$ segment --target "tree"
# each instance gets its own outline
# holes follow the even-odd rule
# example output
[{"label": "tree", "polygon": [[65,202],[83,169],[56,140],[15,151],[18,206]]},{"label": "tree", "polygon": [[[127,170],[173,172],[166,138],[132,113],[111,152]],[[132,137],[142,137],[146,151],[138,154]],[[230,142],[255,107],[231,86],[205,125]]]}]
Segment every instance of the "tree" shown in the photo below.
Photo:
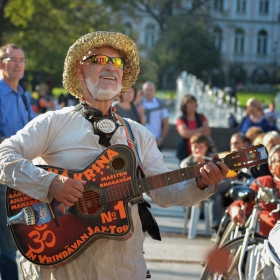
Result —
[{"label": "tree", "polygon": [[[196,17],[191,20],[197,21],[202,18],[207,18],[208,14],[207,4],[211,0],[194,0],[190,1],[168,0],[126,0],[120,1],[102,0],[78,0],[74,1],[70,0],[4,0],[5,5],[4,10],[4,16],[5,30],[0,36],[0,40],[1,44],[12,42],[16,43],[24,49],[28,60],[27,70],[38,70],[46,72],[56,79],[57,84],[61,84],[64,59],[69,46],[73,44],[75,40],[86,33],[98,30],[110,30],[124,32],[124,27],[119,19],[127,16],[135,19],[147,15],[151,16],[158,23],[160,43],[163,38],[167,38],[166,33],[174,39],[173,42],[177,44],[176,39],[184,37],[184,33],[179,33],[179,30],[186,32],[179,25],[177,19],[181,20],[182,24],[186,21],[193,15]],[[160,59],[155,60],[152,56],[146,56],[146,60],[140,59],[142,69],[139,80],[144,79],[144,75],[155,76],[156,71],[162,71],[163,63],[165,59],[161,61]],[[168,39],[165,43],[157,45],[160,49],[164,56],[173,47],[168,45]],[[177,52],[173,59],[187,55],[185,52],[176,47],[171,52]],[[173,63],[175,71],[181,70],[180,63]],[[136,32],[132,32],[131,37],[137,41]],[[172,35],[174,27],[177,38]],[[189,48],[196,43],[189,43]],[[197,65],[203,65],[202,61]],[[202,50],[207,51],[207,47]],[[172,20],[176,22],[171,24]],[[184,60],[188,61],[188,57]],[[198,73],[197,69],[194,70]]]},{"label": "tree", "polygon": [[175,88],[176,77],[181,71],[186,70],[190,73],[195,75],[200,78],[204,78],[205,74],[215,68],[219,68],[220,64],[220,58],[219,51],[215,50],[212,43],[209,31],[210,21],[210,0],[194,0],[190,1],[172,0],[130,0],[116,1],[104,0],[105,3],[114,9],[121,9],[123,14],[136,19],[145,16],[150,16],[157,22],[159,29],[158,40],[155,46],[152,50],[145,49],[150,62],[156,63],[159,77],[161,81],[163,76],[170,78],[165,85]]},{"label": "tree", "polygon": [[161,40],[157,42],[152,55],[156,60],[159,67],[162,73],[169,69],[175,69],[178,74],[185,70],[190,73],[202,79],[205,71],[209,71],[215,68],[219,68],[221,60],[219,51],[215,49],[208,31],[207,27],[204,22],[196,22],[190,18],[188,19],[176,16],[169,20],[167,29],[162,35]]},{"label": "tree", "polygon": [[119,1],[103,0],[103,2],[111,7],[115,10],[122,10],[128,15],[135,17],[136,16],[143,16],[148,15],[154,19],[158,24],[161,33],[166,30],[167,26],[166,23],[171,16],[172,18],[175,14],[179,14],[187,17],[194,14],[202,16],[208,16],[208,9],[207,4],[211,2],[211,0],[191,0],[187,1],[177,0],[125,0]]},{"label": "tree", "polygon": [[4,31],[9,33],[9,23],[8,19],[4,18],[4,8],[8,1],[9,0],[0,0],[0,31],[0,46],[4,45],[3,40],[2,41]]},{"label": "tree", "polygon": [[65,57],[69,47],[80,37],[85,34],[97,30],[111,30],[113,25],[117,31],[120,27],[117,22],[114,22],[114,12],[110,13],[113,17],[108,17],[108,10],[104,5],[100,5],[98,0],[75,0],[77,1],[65,0],[56,1],[54,0],[9,0],[4,9],[4,17],[9,23],[9,32],[3,32],[1,40],[2,44],[13,42],[19,45],[25,51],[28,61],[27,70],[39,70],[51,74],[56,80],[59,85],[61,85],[63,66]]}]

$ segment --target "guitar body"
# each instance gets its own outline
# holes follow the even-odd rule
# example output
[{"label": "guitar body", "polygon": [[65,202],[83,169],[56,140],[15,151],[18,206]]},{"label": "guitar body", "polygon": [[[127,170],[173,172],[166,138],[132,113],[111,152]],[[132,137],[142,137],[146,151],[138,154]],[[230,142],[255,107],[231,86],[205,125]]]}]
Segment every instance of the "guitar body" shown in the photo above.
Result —
[{"label": "guitar body", "polygon": [[[141,194],[147,192],[194,178],[199,174],[199,170],[204,164],[180,169],[140,179],[136,178],[137,168],[134,151],[125,145],[113,145],[105,150],[98,158],[82,171],[72,171],[50,166],[38,166],[48,171],[75,179],[87,182],[83,195],[73,207],[68,208],[54,199],[50,204],[41,202],[9,187],[6,196],[6,205],[8,220],[8,224],[17,246],[22,255],[30,261],[38,265],[48,267],[57,267],[67,264],[78,256],[93,242],[100,238],[119,240],[128,239],[133,233],[133,226],[130,211],[131,204],[142,201]],[[232,170],[238,170],[267,162],[267,151],[263,145],[259,145],[229,154],[221,160]]]},{"label": "guitar body", "polygon": [[[64,265],[79,256],[91,243],[100,238],[124,240],[129,238],[133,232],[133,226],[130,214],[131,201],[139,196],[139,194],[134,196],[129,193],[129,190],[122,189],[122,194],[127,198],[110,202],[101,203],[103,197],[108,195],[104,194],[104,190],[122,182],[128,182],[136,178],[136,162],[134,153],[128,146],[122,145],[116,145],[108,148],[91,164],[85,169],[81,171],[71,171],[49,166],[39,166],[43,169],[75,179],[88,181],[87,182],[83,196],[71,209],[66,207],[54,199],[49,205],[34,199],[18,191],[8,188],[6,196],[6,202],[7,216],[12,217],[18,215],[20,211],[27,207],[32,207],[36,217],[36,222],[34,225],[16,224],[10,224],[9,227],[18,248],[22,255],[29,260],[37,265],[51,267],[58,267]],[[113,194],[109,194],[109,200],[114,200]],[[56,218],[52,217],[52,211]]]}]

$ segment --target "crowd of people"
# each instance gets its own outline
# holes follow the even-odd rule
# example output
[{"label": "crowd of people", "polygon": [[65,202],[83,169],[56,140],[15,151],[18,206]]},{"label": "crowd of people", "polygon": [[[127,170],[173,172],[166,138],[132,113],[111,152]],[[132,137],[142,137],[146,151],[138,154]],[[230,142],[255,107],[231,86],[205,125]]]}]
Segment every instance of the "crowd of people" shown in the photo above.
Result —
[{"label": "crowd of people", "polygon": [[[7,186],[38,200],[48,203],[54,198],[58,203],[70,208],[83,197],[87,176],[79,180],[44,170],[36,165],[60,166],[68,170],[83,170],[107,148],[115,144],[133,145],[138,157],[138,166],[141,170],[139,176],[149,176],[169,171],[163,160],[162,150],[169,131],[169,112],[165,102],[156,96],[156,84],[147,80],[138,90],[135,86],[139,71],[139,58],[136,44],[125,34],[101,31],[87,34],[78,39],[69,49],[64,64],[63,83],[68,95],[61,94],[55,101],[46,86],[40,86],[36,89],[37,95],[28,91],[28,87],[19,83],[23,76],[27,61],[23,50],[15,44],[8,44],[0,48],[0,104],[1,108],[0,121],[0,135],[1,139],[0,152],[0,269],[2,280],[18,280],[16,257],[17,248],[6,224],[5,193]],[[226,165],[219,160],[215,165],[211,160],[219,158],[217,147],[212,137],[207,117],[203,112],[199,112],[199,105],[194,95],[187,93],[182,98],[180,107],[181,115],[177,121],[178,144],[176,156],[181,164],[186,167],[203,164],[196,178],[147,192],[155,203],[163,207],[175,205],[191,206],[201,202],[207,198],[212,200],[212,227],[214,231],[218,228],[223,211],[227,206],[234,222],[243,224],[247,213],[252,207],[248,204],[244,213],[241,201],[226,201],[226,195],[231,186],[231,181],[238,177],[237,173],[229,177],[229,171]],[[134,225],[134,234],[123,242],[99,239],[85,250],[80,257],[59,268],[47,268],[36,266],[23,256],[21,266],[24,279],[92,279],[90,275],[96,275],[96,279],[145,279],[147,269],[143,255],[142,247],[145,235],[142,228],[143,222],[138,205],[134,203],[131,207],[131,214]],[[278,114],[272,101],[265,111],[257,98],[251,98],[247,101],[245,114],[235,133],[231,137],[229,145],[231,152],[261,143],[266,147],[270,155],[268,164],[263,164],[259,170],[253,167],[247,173],[271,187],[280,189],[279,180],[280,137],[277,126]],[[269,204],[260,217],[261,233],[267,235],[279,217],[268,219],[267,214],[271,209]],[[132,137],[128,139],[126,127],[131,131]],[[251,188],[256,189],[254,183]]]}]

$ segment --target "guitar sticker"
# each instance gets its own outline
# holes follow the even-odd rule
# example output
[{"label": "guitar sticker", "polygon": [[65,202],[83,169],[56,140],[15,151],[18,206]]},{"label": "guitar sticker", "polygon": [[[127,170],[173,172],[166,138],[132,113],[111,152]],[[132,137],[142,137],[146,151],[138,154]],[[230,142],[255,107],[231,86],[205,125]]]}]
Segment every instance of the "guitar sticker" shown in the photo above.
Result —
[{"label": "guitar sticker", "polygon": [[259,156],[260,160],[266,159],[267,157],[267,153],[265,148],[263,147],[259,148],[256,150],[259,152]]},{"label": "guitar sticker", "polygon": [[41,225],[43,224],[51,221],[51,216],[50,211],[47,204],[42,202],[37,204],[32,205],[32,207],[34,210],[35,218],[36,216],[37,225]]}]

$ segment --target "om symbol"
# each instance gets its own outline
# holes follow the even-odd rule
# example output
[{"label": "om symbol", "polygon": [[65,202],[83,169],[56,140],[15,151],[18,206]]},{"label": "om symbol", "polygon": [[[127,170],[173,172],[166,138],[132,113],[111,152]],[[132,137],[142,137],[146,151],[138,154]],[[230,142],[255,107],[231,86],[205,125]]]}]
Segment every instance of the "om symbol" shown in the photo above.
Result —
[{"label": "om symbol", "polygon": [[38,244],[38,248],[36,249],[33,248],[28,245],[32,252],[38,254],[43,252],[45,248],[45,246],[50,248],[54,246],[56,242],[56,238],[54,234],[51,230],[44,230],[47,228],[47,224],[44,224],[44,225],[37,227],[35,225],[35,230],[31,231],[28,235],[29,237],[33,239],[34,242]]}]

